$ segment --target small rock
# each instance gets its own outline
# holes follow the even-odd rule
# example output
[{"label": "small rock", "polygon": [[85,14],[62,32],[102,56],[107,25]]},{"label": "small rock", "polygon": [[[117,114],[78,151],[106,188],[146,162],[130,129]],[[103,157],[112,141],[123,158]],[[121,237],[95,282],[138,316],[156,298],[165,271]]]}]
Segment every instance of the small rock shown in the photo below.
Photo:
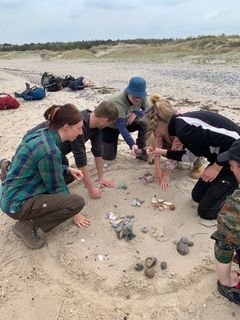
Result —
[{"label": "small rock", "polygon": [[172,203],[169,207],[169,209],[173,211],[174,210],[176,209],[175,205],[173,204]]},{"label": "small rock", "polygon": [[117,187],[118,189],[127,190],[128,187],[127,186],[125,182],[121,181],[119,183],[118,181]]},{"label": "small rock", "polygon": [[167,263],[164,261],[162,261],[160,265],[161,269],[163,270],[167,269]]},{"label": "small rock", "polygon": [[145,276],[149,278],[153,278],[155,275],[154,269],[152,268],[146,268],[144,272]]},{"label": "small rock", "polygon": [[157,260],[157,258],[155,257],[147,257],[145,260],[145,265],[147,268],[151,268],[156,264]]},{"label": "small rock", "polygon": [[137,263],[134,265],[134,269],[137,271],[142,271],[144,269],[144,265],[141,263]]},{"label": "small rock", "polygon": [[189,253],[189,249],[188,245],[181,242],[180,241],[177,245],[177,251],[182,255],[187,255]]}]

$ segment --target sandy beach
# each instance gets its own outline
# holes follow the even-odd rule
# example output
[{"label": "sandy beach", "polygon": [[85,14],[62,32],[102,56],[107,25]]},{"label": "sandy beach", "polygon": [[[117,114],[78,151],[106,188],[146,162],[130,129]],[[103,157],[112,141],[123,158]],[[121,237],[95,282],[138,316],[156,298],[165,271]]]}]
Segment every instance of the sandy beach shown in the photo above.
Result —
[{"label": "sandy beach", "polygon": [[[195,204],[191,199],[191,191],[196,181],[190,178],[189,164],[185,163],[174,170],[168,190],[164,191],[153,182],[146,184],[142,178],[147,172],[154,175],[154,166],[133,158],[125,142],[120,139],[117,159],[111,162],[104,162],[104,177],[114,180],[116,187],[111,189],[103,189],[101,199],[91,200],[82,182],[74,182],[70,187],[70,191],[83,196],[86,202],[83,212],[94,221],[89,229],[79,229],[70,220],[47,234],[48,244],[40,250],[30,251],[24,245],[13,233],[11,229],[14,221],[1,212],[0,227],[0,275],[0,320],[18,319],[25,320],[124,320],[178,320],[239,319],[239,307],[220,297],[216,287],[215,261],[213,251],[214,242],[209,238],[216,228],[216,221],[204,221],[198,217]],[[11,93],[24,91],[26,81],[39,86],[42,73],[46,71],[59,75],[88,76],[96,86],[104,86],[122,90],[132,76],[138,75],[146,78],[148,94],[158,93],[171,101],[174,106],[186,111],[204,109],[220,113],[239,123],[240,102],[239,81],[240,67],[236,65],[214,64],[195,64],[185,61],[175,61],[163,63],[84,62],[77,60],[68,60],[42,61],[37,55],[30,58],[6,60],[0,60],[0,74],[1,92]],[[43,101],[27,102],[19,99],[21,106],[15,110],[0,111],[0,152],[1,158],[11,158],[26,131],[42,121],[44,111],[53,104],[74,103],[80,110],[91,109],[110,95],[102,91],[87,88],[82,91],[72,92],[66,89],[58,92],[48,92]],[[132,216],[133,230],[136,237],[129,241],[119,239],[105,215],[110,211],[119,216]],[[156,256],[155,276],[149,280],[142,271],[136,271],[133,266],[149,257]],[[178,253],[174,242],[184,236],[195,243],[184,257]],[[172,211],[167,208],[161,211],[152,207],[151,200],[154,196],[174,203],[176,209]],[[92,175],[96,177],[94,161],[88,142],[88,162]],[[140,207],[135,207],[130,204],[137,198],[144,200]],[[117,188],[118,182],[124,182],[127,186],[126,190]],[[167,269],[162,271],[159,264],[163,261],[167,261]],[[69,163],[74,164],[72,156]],[[141,231],[144,226],[148,232]]]}]

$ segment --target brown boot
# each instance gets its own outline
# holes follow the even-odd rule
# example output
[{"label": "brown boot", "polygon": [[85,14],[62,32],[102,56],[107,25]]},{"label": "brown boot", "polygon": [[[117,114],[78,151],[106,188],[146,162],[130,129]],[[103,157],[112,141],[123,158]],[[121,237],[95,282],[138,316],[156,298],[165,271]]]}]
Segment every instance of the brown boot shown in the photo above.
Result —
[{"label": "brown boot", "polygon": [[46,237],[45,235],[42,231],[40,236],[37,232],[37,228],[33,225],[31,221],[17,221],[13,227],[12,229],[15,234],[22,239],[24,243],[28,248],[33,249],[38,249],[44,246],[46,242]]}]

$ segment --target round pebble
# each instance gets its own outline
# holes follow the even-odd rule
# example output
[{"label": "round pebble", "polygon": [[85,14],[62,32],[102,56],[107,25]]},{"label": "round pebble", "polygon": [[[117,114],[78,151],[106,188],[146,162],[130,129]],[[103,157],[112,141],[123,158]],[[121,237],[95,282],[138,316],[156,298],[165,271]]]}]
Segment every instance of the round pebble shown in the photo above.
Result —
[{"label": "round pebble", "polygon": [[179,242],[177,246],[177,251],[182,255],[187,255],[189,253],[189,249],[188,245],[181,242]]},{"label": "round pebble", "polygon": [[164,261],[162,261],[160,265],[161,269],[163,270],[167,269],[167,263]]},{"label": "round pebble", "polygon": [[145,276],[149,278],[153,278],[155,274],[154,269],[152,268],[146,268],[144,272]]}]

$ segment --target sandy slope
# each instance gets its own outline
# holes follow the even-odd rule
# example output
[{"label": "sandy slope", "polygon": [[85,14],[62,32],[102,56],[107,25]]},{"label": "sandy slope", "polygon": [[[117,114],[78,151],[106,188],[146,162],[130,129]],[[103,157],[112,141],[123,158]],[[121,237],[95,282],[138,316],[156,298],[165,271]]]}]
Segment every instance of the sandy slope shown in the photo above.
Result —
[{"label": "sandy slope", "polygon": [[[106,164],[105,177],[112,178],[117,182],[123,181],[129,186],[127,190],[116,189],[104,190],[102,198],[98,200],[90,200],[82,183],[74,183],[71,187],[71,192],[81,194],[86,200],[84,211],[94,220],[90,229],[80,230],[69,221],[54,230],[48,234],[48,245],[39,251],[29,251],[14,235],[11,230],[13,221],[1,213],[0,232],[1,277],[0,282],[0,312],[2,320],[17,319],[25,320],[36,319],[60,320],[75,319],[87,320],[100,319],[114,320],[121,319],[162,319],[166,320],[175,319],[238,319],[238,307],[221,298],[216,291],[216,277],[214,269],[213,242],[209,237],[215,229],[215,221],[208,223],[200,220],[196,213],[196,206],[191,200],[190,195],[194,182],[189,176],[189,166],[185,165],[175,170],[168,191],[163,191],[153,183],[145,185],[141,178],[147,170],[153,173],[153,166],[131,158],[126,144],[120,141],[118,159]],[[220,112],[238,121],[240,98],[236,82],[239,72],[236,66],[207,65],[191,65],[186,63],[160,64],[86,63],[75,61],[65,61],[45,62],[35,59],[1,61],[0,70],[1,91],[10,93],[23,90],[25,81],[30,81],[34,84],[39,83],[41,73],[48,71],[60,74],[87,75],[98,85],[105,85],[121,89],[125,87],[128,79],[134,75],[144,76],[148,83],[148,93],[158,92],[167,97],[171,97],[174,104],[185,110],[204,108]],[[76,93],[65,91],[54,93],[48,93],[46,99],[40,102],[23,102],[18,110],[0,111],[1,135],[1,157],[11,157],[25,132],[43,119],[42,115],[45,109],[52,104],[70,102],[75,103],[80,109],[91,108],[108,96],[92,89]],[[130,241],[119,240],[105,216],[110,210],[120,215],[133,215],[133,229],[136,237]],[[143,261],[148,255],[157,257],[156,274],[153,279],[147,279],[142,272],[135,271],[133,267],[136,262]],[[195,242],[187,256],[178,255],[173,241],[185,236]],[[166,210],[162,211],[154,210],[151,205],[151,200],[154,195],[172,202],[177,206],[175,211]],[[131,207],[130,202],[137,197],[146,200],[140,207]],[[92,157],[89,151],[89,163],[93,175],[96,175]],[[167,270],[162,271],[159,265],[164,259],[168,265]],[[148,230],[147,234],[140,231],[144,225]],[[103,255],[103,262],[97,259],[98,255]],[[156,240],[156,234],[163,235]]]}]

